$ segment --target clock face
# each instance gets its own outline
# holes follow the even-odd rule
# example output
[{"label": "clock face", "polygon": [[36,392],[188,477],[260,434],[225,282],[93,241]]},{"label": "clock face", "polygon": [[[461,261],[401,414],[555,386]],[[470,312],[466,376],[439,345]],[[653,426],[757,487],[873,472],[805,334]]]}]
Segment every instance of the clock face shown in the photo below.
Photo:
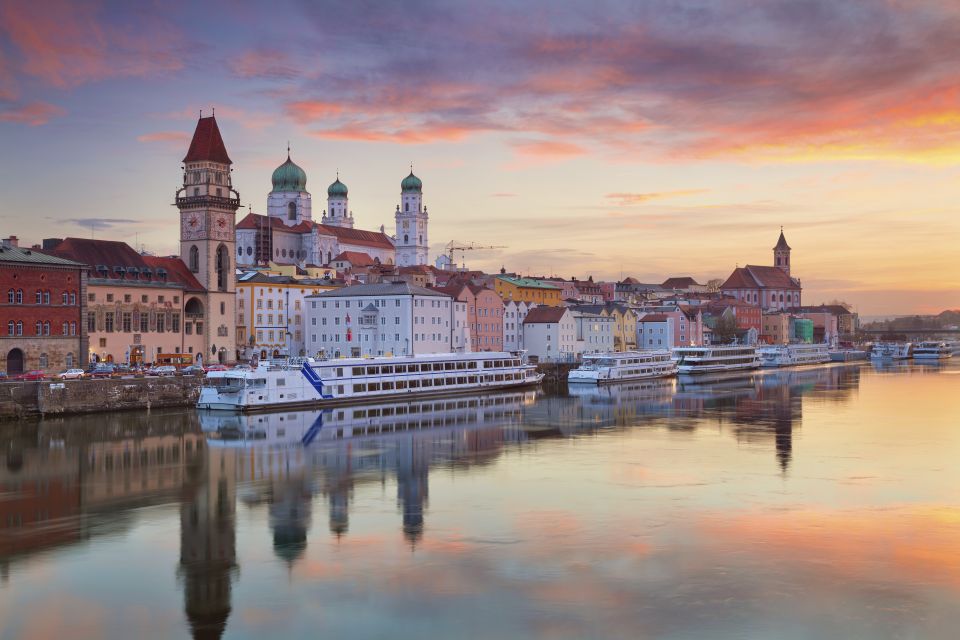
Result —
[{"label": "clock face", "polygon": [[228,240],[232,239],[232,229],[229,217],[224,214],[217,214],[213,221],[213,236],[219,239]]},{"label": "clock face", "polygon": [[181,233],[184,238],[191,239],[202,237],[204,230],[204,218],[202,214],[194,212],[184,215],[181,220]]}]

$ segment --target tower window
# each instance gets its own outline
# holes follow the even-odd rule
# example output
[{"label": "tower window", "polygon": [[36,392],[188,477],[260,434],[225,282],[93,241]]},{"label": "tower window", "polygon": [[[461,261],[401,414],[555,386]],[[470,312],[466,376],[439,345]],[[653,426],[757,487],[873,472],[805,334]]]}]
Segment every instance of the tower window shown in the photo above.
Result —
[{"label": "tower window", "polygon": [[194,245],[190,247],[189,256],[189,267],[192,272],[199,272],[199,252],[198,247]]},{"label": "tower window", "polygon": [[404,205],[404,210],[405,212],[409,212],[409,202],[405,202]]},{"label": "tower window", "polygon": [[296,203],[292,201],[288,203],[288,220],[293,221],[297,220],[297,207]]},{"label": "tower window", "polygon": [[228,291],[228,279],[230,275],[229,255],[225,246],[221,245],[217,250],[216,257],[217,288],[221,291]]}]

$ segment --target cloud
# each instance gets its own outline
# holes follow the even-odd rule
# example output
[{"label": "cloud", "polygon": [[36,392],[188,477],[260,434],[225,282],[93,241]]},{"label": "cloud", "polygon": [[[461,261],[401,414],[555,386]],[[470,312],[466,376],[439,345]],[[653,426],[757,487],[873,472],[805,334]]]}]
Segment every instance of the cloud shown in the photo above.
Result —
[{"label": "cloud", "polygon": [[137,141],[145,143],[150,143],[157,142],[174,144],[182,146],[188,144],[191,138],[191,134],[186,131],[159,131],[138,136]]},{"label": "cloud", "polygon": [[136,77],[176,71],[184,67],[181,59],[183,43],[177,31],[158,15],[146,15],[143,11],[117,12],[99,16],[95,5],[74,3],[67,0],[52,0],[40,3],[13,2],[0,5],[0,29],[6,30],[8,40],[19,54],[19,71],[55,87],[66,88],[114,77]]},{"label": "cloud", "polygon": [[123,218],[95,218],[73,218],[62,220],[59,222],[73,224],[88,229],[96,231],[110,229],[117,227],[143,224],[142,220]]},{"label": "cloud", "polygon": [[497,192],[492,194],[491,193],[491,197],[500,198],[509,198],[516,197],[519,195],[515,193],[505,192]]},{"label": "cloud", "polygon": [[34,102],[17,106],[5,106],[0,103],[0,122],[9,122],[34,126],[40,126],[48,123],[50,119],[65,115],[66,111],[61,107],[51,104],[43,102]]},{"label": "cloud", "polygon": [[615,201],[616,206],[628,206],[640,204],[653,200],[705,193],[708,190],[702,189],[689,189],[687,190],[680,190],[660,192],[638,193],[614,193],[606,194],[605,198]]},{"label": "cloud", "polygon": [[234,74],[243,79],[257,78],[275,80],[291,80],[297,78],[300,74],[299,68],[284,51],[269,49],[255,49],[244,52],[229,60],[228,64]]}]

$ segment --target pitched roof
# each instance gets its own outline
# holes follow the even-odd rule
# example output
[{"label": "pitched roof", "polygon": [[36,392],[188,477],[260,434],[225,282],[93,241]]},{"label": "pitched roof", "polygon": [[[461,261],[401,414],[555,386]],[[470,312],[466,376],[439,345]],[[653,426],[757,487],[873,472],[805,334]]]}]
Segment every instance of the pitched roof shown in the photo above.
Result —
[{"label": "pitched roof", "polygon": [[668,289],[685,289],[694,286],[701,286],[695,280],[694,278],[688,276],[686,277],[671,277],[664,281],[661,286]]},{"label": "pitched roof", "polygon": [[[152,283],[145,280],[127,280],[128,273],[118,274],[114,271],[113,267],[122,267],[127,270],[134,269],[155,273],[157,269],[164,269],[167,273],[167,283],[179,284],[190,290],[202,291],[203,287],[179,257],[174,256],[170,257],[143,256],[125,243],[118,241],[67,237],[48,252],[53,255],[86,264],[91,268],[90,278],[103,278],[102,272],[95,271],[96,267],[102,265],[108,267],[106,278],[138,285],[148,285]],[[154,281],[153,285],[161,284]]]},{"label": "pitched roof", "polygon": [[168,275],[168,281],[174,281],[182,283],[187,290],[196,291],[203,291],[204,289],[202,285],[179,257],[173,256],[168,257],[146,256],[142,256],[144,261],[151,267],[167,269]]},{"label": "pitched roof", "polygon": [[560,321],[568,309],[564,307],[559,307],[545,306],[541,305],[530,310],[524,320],[524,324],[556,323]]},{"label": "pitched roof", "polygon": [[0,262],[9,262],[39,264],[50,266],[72,267],[79,268],[84,266],[83,263],[29,248],[8,246],[0,246]]},{"label": "pitched roof", "polygon": [[774,248],[775,250],[784,249],[789,250],[791,249],[787,243],[782,229],[781,230],[780,235],[777,243]]},{"label": "pitched roof", "polygon": [[766,288],[787,289],[800,289],[800,284],[779,267],[767,266],[748,265],[735,269],[725,282],[721,285],[721,289],[762,289]]},{"label": "pitched roof", "polygon": [[250,213],[235,225],[237,229],[257,229],[259,225],[267,225],[278,231],[292,233],[310,233],[315,229],[321,234],[335,237],[343,243],[385,249],[393,249],[394,245],[391,239],[384,233],[319,224],[312,221],[305,220],[293,226],[288,226],[279,218]]},{"label": "pitched roof", "polygon": [[344,261],[348,262],[353,266],[358,267],[369,266],[375,264],[374,260],[366,253],[351,251],[344,251],[333,258],[333,262],[340,261]]},{"label": "pitched roof", "polygon": [[232,164],[227,152],[214,116],[201,117],[198,121],[190,146],[183,162],[210,161],[226,164]]},{"label": "pitched roof", "polygon": [[560,288],[553,284],[530,278],[514,278],[503,275],[498,275],[497,278],[508,283],[521,288],[537,288],[555,290],[559,290]]},{"label": "pitched roof", "polygon": [[637,320],[638,323],[653,322],[665,322],[669,319],[666,315],[658,314],[649,314]]},{"label": "pitched roof", "polygon": [[379,283],[354,285],[337,290],[326,292],[307,297],[329,297],[362,296],[411,295],[441,297],[449,297],[448,295],[435,289],[421,287],[405,282],[397,282],[395,283]]}]

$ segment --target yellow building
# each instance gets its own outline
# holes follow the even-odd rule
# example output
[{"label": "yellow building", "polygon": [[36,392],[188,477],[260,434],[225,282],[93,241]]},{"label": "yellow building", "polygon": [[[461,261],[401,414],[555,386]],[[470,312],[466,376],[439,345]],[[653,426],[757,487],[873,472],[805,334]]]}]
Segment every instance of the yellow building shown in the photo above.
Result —
[{"label": "yellow building", "polygon": [[561,304],[561,289],[554,285],[538,280],[530,278],[517,278],[501,275],[494,279],[494,288],[497,293],[505,302],[509,301],[533,303],[540,305],[557,306]]},{"label": "yellow building", "polygon": [[338,288],[328,280],[309,278],[298,279],[288,276],[272,276],[257,272],[248,272],[238,277],[236,286],[237,290],[236,321],[237,349],[242,360],[248,360],[253,357],[264,359],[304,355],[306,326],[303,297]]}]

